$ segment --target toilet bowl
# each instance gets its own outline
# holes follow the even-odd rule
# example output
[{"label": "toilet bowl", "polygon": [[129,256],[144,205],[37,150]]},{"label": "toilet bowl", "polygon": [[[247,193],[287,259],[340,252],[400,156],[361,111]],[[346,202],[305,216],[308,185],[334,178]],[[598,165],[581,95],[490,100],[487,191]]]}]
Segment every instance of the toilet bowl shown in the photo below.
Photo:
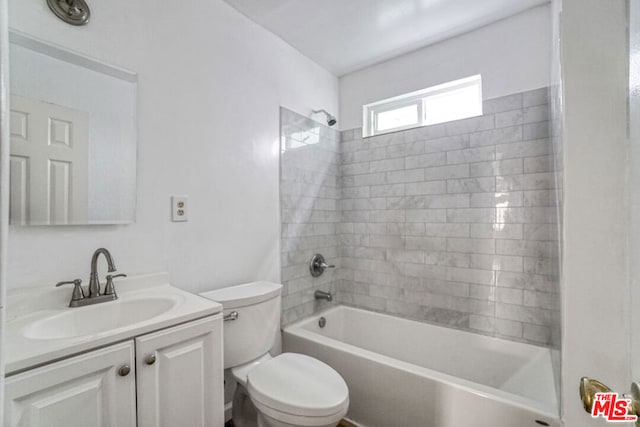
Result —
[{"label": "toilet bowl", "polygon": [[280,331],[280,313],[282,285],[269,282],[255,282],[202,293],[201,295],[222,304],[225,316],[224,331],[224,366],[231,369],[232,375],[238,384],[233,399],[233,417],[235,427],[335,427],[347,412],[349,404],[348,388],[342,377],[330,366],[314,358],[302,354],[286,353],[272,356],[269,351],[273,346]]},{"label": "toilet bowl", "polygon": [[232,369],[233,376],[244,389],[250,398],[257,411],[257,425],[262,427],[299,426],[332,427],[338,424],[347,411],[349,402],[347,386],[341,376],[329,366],[318,360],[302,354],[284,353],[273,358],[269,356],[249,369]]}]

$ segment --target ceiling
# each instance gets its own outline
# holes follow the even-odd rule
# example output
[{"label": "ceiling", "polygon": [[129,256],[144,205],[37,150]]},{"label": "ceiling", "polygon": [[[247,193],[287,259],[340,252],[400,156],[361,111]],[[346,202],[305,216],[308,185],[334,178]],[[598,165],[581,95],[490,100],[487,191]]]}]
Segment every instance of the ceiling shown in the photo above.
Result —
[{"label": "ceiling", "polygon": [[469,31],[515,14],[538,5],[548,3],[548,0],[304,0],[223,0],[243,14],[277,35],[304,54],[336,75],[340,76],[425,46]]}]

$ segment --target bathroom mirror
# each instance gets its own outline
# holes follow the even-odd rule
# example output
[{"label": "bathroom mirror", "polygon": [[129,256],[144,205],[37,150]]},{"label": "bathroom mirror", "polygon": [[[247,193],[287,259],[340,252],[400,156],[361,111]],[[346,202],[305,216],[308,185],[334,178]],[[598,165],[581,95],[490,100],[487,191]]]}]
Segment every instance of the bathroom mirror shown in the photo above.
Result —
[{"label": "bathroom mirror", "polygon": [[136,197],[136,142],[137,136],[136,113],[137,77],[135,73],[109,65],[13,31],[10,35],[10,223],[18,225],[58,225],[125,224],[134,222]]}]

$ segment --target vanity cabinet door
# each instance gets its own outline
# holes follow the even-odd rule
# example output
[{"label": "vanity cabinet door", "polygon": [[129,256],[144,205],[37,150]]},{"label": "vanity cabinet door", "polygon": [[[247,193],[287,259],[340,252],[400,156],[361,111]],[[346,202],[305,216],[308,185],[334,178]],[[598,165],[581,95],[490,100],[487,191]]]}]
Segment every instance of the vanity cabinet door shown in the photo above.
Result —
[{"label": "vanity cabinet door", "polygon": [[138,427],[174,427],[178,426],[201,427],[222,427],[224,423],[222,344],[222,319],[220,314],[136,338],[138,417]]},{"label": "vanity cabinet door", "polygon": [[[134,351],[133,340],[66,359],[8,377],[5,382],[5,396],[4,427],[136,427],[136,409]],[[129,366],[128,373],[125,365]]]}]

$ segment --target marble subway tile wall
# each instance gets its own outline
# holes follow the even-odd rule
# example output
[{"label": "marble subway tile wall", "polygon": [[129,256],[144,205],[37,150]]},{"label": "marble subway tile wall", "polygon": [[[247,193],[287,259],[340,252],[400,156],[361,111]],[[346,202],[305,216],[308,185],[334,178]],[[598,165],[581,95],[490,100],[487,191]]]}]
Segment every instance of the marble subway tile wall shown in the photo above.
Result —
[{"label": "marble subway tile wall", "polygon": [[[335,225],[339,240],[340,268],[337,284],[339,302],[414,319],[535,344],[551,345],[553,323],[559,321],[558,222],[553,150],[550,138],[548,87],[485,101],[483,116],[362,139],[360,129],[343,131],[340,146],[340,170],[342,177],[342,196],[339,201],[340,223]],[[333,244],[334,235],[323,235]]]},{"label": "marble subway tile wall", "polygon": [[309,262],[314,253],[322,253],[331,265],[338,262],[338,226],[340,219],[339,205],[340,193],[339,160],[339,132],[285,108],[281,108],[280,198],[281,212],[281,278],[284,286],[282,305],[282,323],[285,325],[310,315],[322,309],[328,304],[324,301],[315,301],[313,294],[318,289],[336,293],[337,270],[326,270],[322,276],[313,279],[309,271]]},{"label": "marble subway tile wall", "polygon": [[[562,103],[561,86],[558,84],[550,87],[549,93],[550,95],[549,105],[550,131],[551,143],[553,150],[554,169],[556,181],[556,205],[558,222],[557,223],[557,245],[558,257],[557,261],[558,277],[561,277],[562,255],[562,244],[563,210],[564,203],[563,196],[564,192],[563,187],[564,174],[563,165],[562,115]],[[561,321],[560,310],[553,310],[552,315],[551,342],[553,348],[560,349],[561,343]],[[560,305],[560,293],[558,292],[557,304]]]}]

